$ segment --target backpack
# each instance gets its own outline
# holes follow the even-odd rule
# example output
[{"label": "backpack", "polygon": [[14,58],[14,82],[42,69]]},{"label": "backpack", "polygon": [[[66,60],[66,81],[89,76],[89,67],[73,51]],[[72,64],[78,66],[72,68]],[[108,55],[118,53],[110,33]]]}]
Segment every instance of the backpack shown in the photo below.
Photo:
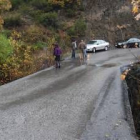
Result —
[{"label": "backpack", "polygon": [[72,49],[76,49],[77,47],[76,42],[72,42]]},{"label": "backpack", "polygon": [[79,45],[79,49],[83,50],[86,49],[86,44],[84,43],[80,43]]}]

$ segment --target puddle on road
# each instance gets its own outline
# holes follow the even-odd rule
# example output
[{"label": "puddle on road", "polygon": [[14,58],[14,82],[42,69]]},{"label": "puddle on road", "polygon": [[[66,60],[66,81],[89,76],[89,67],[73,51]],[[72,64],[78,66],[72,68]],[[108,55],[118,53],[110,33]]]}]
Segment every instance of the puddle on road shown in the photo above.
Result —
[{"label": "puddle on road", "polygon": [[117,64],[112,64],[114,63],[110,64],[105,64],[100,67],[104,67],[108,68],[117,66]]},{"label": "puddle on road", "polygon": [[99,67],[109,68],[117,66],[119,64],[111,63],[109,64],[88,64],[88,66],[92,66]]}]

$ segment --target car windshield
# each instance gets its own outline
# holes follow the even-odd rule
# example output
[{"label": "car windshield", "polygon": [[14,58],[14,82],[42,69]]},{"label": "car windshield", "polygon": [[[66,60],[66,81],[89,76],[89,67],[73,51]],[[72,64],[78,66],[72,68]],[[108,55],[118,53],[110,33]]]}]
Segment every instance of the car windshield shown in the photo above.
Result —
[{"label": "car windshield", "polygon": [[98,41],[89,41],[88,44],[94,44]]}]

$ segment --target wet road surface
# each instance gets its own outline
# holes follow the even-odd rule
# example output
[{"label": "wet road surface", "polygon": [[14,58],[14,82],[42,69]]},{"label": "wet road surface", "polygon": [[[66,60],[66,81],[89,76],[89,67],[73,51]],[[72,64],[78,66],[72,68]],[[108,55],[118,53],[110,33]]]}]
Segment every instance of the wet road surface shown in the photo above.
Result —
[{"label": "wet road surface", "polygon": [[[134,140],[129,123],[126,121],[121,87],[120,74],[120,67],[135,61],[137,61],[128,49],[119,49],[117,50],[111,50],[106,52],[102,51],[95,54],[91,53],[88,54],[88,59],[87,64],[80,64],[79,59],[73,60],[68,59],[62,63],[62,68],[60,69],[51,68],[44,70],[32,75],[10,83],[0,87],[0,140]],[[130,49],[136,56],[140,54],[140,49]]]}]

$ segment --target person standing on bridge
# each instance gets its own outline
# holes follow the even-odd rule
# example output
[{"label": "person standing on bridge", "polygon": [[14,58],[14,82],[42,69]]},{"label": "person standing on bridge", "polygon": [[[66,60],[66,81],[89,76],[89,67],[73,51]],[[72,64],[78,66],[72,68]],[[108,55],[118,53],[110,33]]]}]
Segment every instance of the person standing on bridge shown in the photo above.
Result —
[{"label": "person standing on bridge", "polygon": [[86,60],[87,56],[86,49],[86,45],[84,41],[82,39],[78,46],[78,48],[80,51],[80,61],[81,59],[84,63]]},{"label": "person standing on bridge", "polygon": [[75,59],[75,52],[77,48],[76,40],[74,38],[71,45],[72,53],[71,58],[74,59]]},{"label": "person standing on bridge", "polygon": [[55,48],[54,46],[54,52],[53,53],[55,57],[55,64],[56,68],[60,68],[61,67],[60,62],[60,57],[62,52],[59,46],[57,45],[59,44],[54,44]]}]

